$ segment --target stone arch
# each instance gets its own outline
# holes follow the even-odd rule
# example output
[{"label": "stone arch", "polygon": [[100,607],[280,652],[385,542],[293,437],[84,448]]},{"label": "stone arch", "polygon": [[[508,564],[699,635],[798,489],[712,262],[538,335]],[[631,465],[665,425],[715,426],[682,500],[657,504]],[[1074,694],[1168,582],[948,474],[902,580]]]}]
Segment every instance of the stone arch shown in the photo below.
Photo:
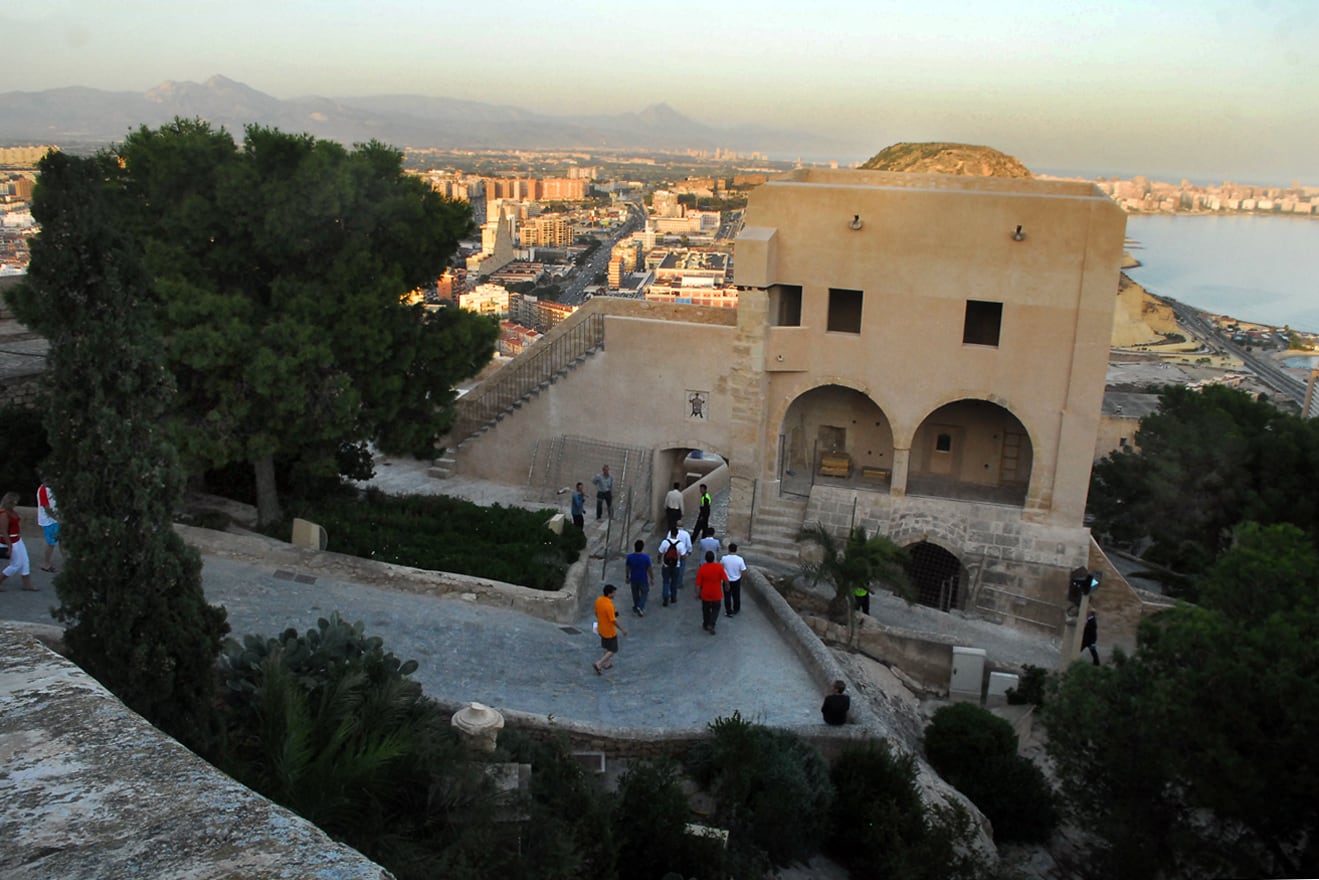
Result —
[{"label": "stone arch", "polygon": [[906,548],[909,555],[908,574],[911,581],[916,601],[923,605],[946,611],[965,608],[969,583],[968,571],[957,555],[938,542],[925,539],[910,544]]},{"label": "stone arch", "polygon": [[920,423],[912,435],[907,487],[908,494],[952,498],[961,500],[1024,505],[1029,493],[1034,467],[1034,445],[1032,435],[1016,414],[999,402],[973,397],[965,397],[944,403],[930,411]]},{"label": "stone arch", "polygon": [[652,481],[652,517],[655,522],[664,523],[663,499],[676,481],[686,495],[696,492],[692,487],[703,481],[710,482],[712,492],[716,494],[729,486],[732,461],[727,453],[706,443],[694,443],[689,440],[658,441],[653,448]]},{"label": "stone arch", "polygon": [[892,469],[894,446],[892,424],[885,412],[865,390],[844,381],[818,383],[802,390],[785,406],[779,420],[779,435],[775,443],[776,457],[775,465],[779,477],[803,475],[808,477],[819,469],[822,455],[845,455],[852,472],[860,473],[863,468]]}]

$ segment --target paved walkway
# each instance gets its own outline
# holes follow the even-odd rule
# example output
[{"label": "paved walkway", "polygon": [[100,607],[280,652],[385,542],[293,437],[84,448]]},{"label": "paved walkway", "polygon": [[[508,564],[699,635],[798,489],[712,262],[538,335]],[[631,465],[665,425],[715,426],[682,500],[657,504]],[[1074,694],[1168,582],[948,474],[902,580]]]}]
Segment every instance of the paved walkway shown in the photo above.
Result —
[{"label": "paved walkway", "polygon": [[[716,636],[702,631],[700,605],[694,596],[694,568],[689,565],[680,601],[666,608],[655,585],[645,617],[635,617],[621,559],[611,560],[604,575],[620,587],[615,601],[628,634],[622,637],[615,668],[598,677],[590,666],[602,653],[588,613],[570,627],[457,598],[415,595],[322,578],[310,584],[277,576],[275,567],[206,556],[202,582],[209,601],[226,607],[233,636],[274,635],[291,626],[303,633],[335,611],[351,622],[363,621],[367,635],[377,635],[398,658],[420,663],[414,677],[429,695],[448,702],[476,701],[501,708],[627,728],[678,729],[699,727],[735,711],[762,724],[790,726],[817,724],[825,682],[817,681],[776,628],[764,609],[744,590],[742,612],[735,618],[721,617]],[[519,487],[425,478],[423,465],[405,463],[380,470],[385,477],[376,483],[387,491],[425,491],[474,497],[484,503],[520,503]],[[52,623],[50,608],[58,603],[50,573],[32,571],[39,592],[20,592],[13,578],[0,596],[0,619]],[[40,535],[27,537],[29,547],[41,552]],[[588,532],[603,528],[588,518]]]},{"label": "paved walkway", "polygon": [[[717,636],[701,630],[699,602],[694,598],[694,566],[689,564],[679,603],[662,608],[657,583],[644,619],[633,615],[621,557],[609,561],[604,578],[620,587],[615,601],[626,629],[615,669],[597,677],[590,665],[602,653],[588,613],[566,627],[524,614],[451,597],[428,597],[322,578],[308,584],[276,576],[276,567],[204,556],[203,583],[209,601],[226,606],[233,635],[274,635],[291,626],[303,633],[334,611],[352,622],[363,621],[367,634],[380,636],[395,656],[420,663],[414,676],[432,697],[451,702],[479,701],[492,706],[591,723],[662,729],[696,728],[735,711],[761,723],[786,726],[819,724],[818,707],[827,683],[815,679],[763,608],[745,588],[741,615],[732,619],[721,616]],[[1059,643],[1006,627],[907,604],[893,596],[877,595],[871,600],[874,615],[888,625],[914,633],[937,633],[966,645],[985,648],[992,660],[1057,667]],[[525,489],[456,478],[437,480],[425,476],[425,463],[402,461],[380,467],[373,484],[386,491],[459,495],[487,504],[547,505],[525,499]],[[58,603],[50,574],[34,569],[32,579],[41,592],[18,592],[18,581],[11,578],[0,598],[0,619],[53,623],[49,609]],[[716,497],[712,523],[721,530],[728,499]],[[40,534],[25,537],[34,553],[42,552]],[[655,556],[659,537],[657,533],[645,548]],[[588,534],[602,529],[588,514]],[[592,575],[599,571],[600,559],[592,559]]]}]

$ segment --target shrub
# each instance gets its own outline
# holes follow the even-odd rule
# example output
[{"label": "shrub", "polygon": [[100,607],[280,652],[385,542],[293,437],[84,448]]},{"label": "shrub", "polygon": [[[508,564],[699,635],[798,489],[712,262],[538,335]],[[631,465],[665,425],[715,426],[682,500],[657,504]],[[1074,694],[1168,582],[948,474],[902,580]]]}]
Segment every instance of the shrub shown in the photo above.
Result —
[{"label": "shrub", "polygon": [[618,843],[618,864],[627,867],[626,875],[637,880],[662,880],[670,872],[684,878],[695,876],[727,876],[725,849],[716,840],[688,835],[684,829],[693,816],[675,764],[665,760],[658,762],[644,762],[630,768],[620,779],[613,832]]},{"label": "shrub", "polygon": [[709,726],[715,736],[692,751],[691,768],[696,778],[714,793],[717,804],[716,817],[730,829],[730,845],[749,845],[765,853],[774,864],[783,865],[816,853],[827,834],[833,791],[826,763],[817,750],[792,733],[750,723],[735,712],[731,718],[718,718]]},{"label": "shrub", "polygon": [[925,732],[925,750],[931,765],[950,783],[966,795],[993,824],[995,840],[999,842],[1012,841],[1043,842],[1050,838],[1059,821],[1057,796],[1038,767],[1028,760],[1017,755],[1017,738],[1009,723],[980,707],[965,702],[939,708]]},{"label": "shrub", "polygon": [[219,763],[227,772],[388,868],[401,880],[422,880],[429,877],[478,878],[497,875],[508,869],[513,848],[498,845],[497,807],[489,783],[450,728],[448,718],[408,675],[417,667],[385,651],[381,639],[364,635],[362,624],[349,625],[335,614],[301,636],[291,628],[273,639],[248,635],[241,644],[229,639],[221,663],[227,742]]},{"label": "shrub", "polygon": [[[560,536],[553,533],[544,525],[556,512],[548,509],[536,511],[498,505],[484,507],[462,499],[423,495],[393,496],[369,489],[363,500],[346,503],[305,502],[293,513],[325,526],[331,551],[417,568],[474,575],[543,590],[561,589],[568,567],[577,560],[586,542],[583,531],[567,527]],[[284,524],[281,535],[286,537],[288,527]]]},{"label": "shrub", "polygon": [[1019,687],[1008,689],[1006,695],[1008,703],[1014,705],[1029,704],[1037,706],[1043,706],[1049,673],[1046,669],[1030,664],[1026,664],[1020,677],[1020,683]]},{"label": "shrub", "polygon": [[910,755],[896,753],[885,740],[872,740],[840,754],[831,771],[835,797],[827,852],[857,877],[885,877],[903,880],[938,880],[979,877],[980,871],[963,844],[973,831],[968,814],[957,805],[928,810],[920,797],[915,759]]},{"label": "shrub", "polygon": [[925,732],[925,753],[932,766],[949,781],[973,773],[978,765],[991,758],[1015,755],[1017,750],[1017,737],[1009,722],[972,703],[956,703],[937,709]]}]

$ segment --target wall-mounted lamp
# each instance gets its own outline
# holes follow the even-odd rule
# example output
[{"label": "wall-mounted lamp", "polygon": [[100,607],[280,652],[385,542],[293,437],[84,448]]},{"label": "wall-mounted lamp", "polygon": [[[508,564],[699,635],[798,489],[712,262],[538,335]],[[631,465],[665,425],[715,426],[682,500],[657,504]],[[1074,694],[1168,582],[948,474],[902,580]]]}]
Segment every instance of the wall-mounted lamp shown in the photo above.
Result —
[{"label": "wall-mounted lamp", "polygon": [[1022,225],[1017,225],[1015,230],[1012,234],[1012,239],[1019,242],[1024,240],[1026,238]]},{"label": "wall-mounted lamp", "polygon": [[852,219],[849,224],[849,228],[854,231],[859,230],[863,227],[863,222],[857,213]]}]

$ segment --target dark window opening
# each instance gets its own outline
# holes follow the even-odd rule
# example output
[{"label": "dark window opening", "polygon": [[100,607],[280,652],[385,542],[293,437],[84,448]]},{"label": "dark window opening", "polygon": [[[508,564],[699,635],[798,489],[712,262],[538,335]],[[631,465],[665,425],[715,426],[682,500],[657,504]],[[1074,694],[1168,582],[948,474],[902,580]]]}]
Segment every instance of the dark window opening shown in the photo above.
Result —
[{"label": "dark window opening", "polygon": [[950,434],[945,433],[941,433],[936,436],[935,450],[938,452],[951,452],[952,444],[952,438]]},{"label": "dark window opening", "polygon": [[863,294],[860,290],[830,289],[827,327],[827,331],[838,332],[861,333],[862,302]]},{"label": "dark window opening", "polygon": [[963,341],[964,344],[998,346],[999,342],[1002,316],[1002,303],[995,302],[968,300],[966,306]]},{"label": "dark window opening", "polygon": [[801,326],[802,296],[802,287],[798,285],[774,285],[769,290],[770,303],[769,313],[772,326]]}]

